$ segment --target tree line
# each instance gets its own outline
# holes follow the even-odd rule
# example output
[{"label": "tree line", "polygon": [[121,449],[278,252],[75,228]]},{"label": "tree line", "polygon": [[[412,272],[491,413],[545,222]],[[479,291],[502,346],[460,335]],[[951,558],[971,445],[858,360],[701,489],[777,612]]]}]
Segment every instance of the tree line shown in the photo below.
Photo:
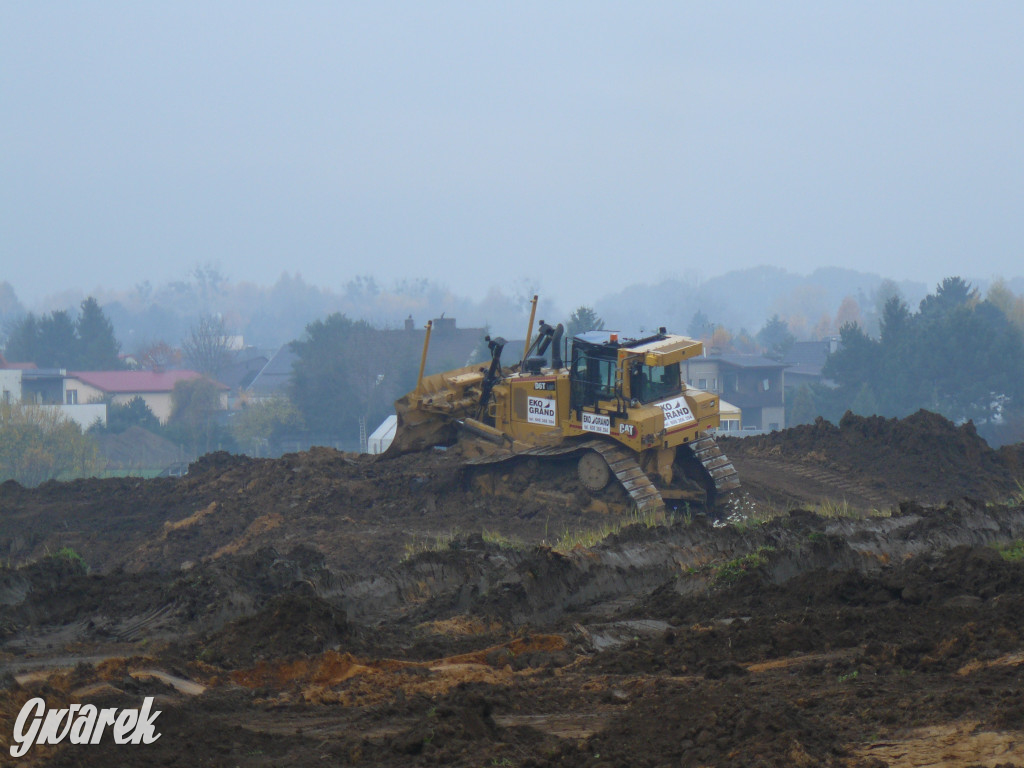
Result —
[{"label": "tree line", "polygon": [[978,291],[960,277],[947,278],[912,311],[899,295],[891,297],[883,308],[878,337],[869,336],[858,323],[847,323],[840,328],[841,347],[829,357],[822,374],[835,385],[816,385],[796,393],[792,403],[791,424],[805,423],[820,415],[836,423],[847,409],[862,415],[902,417],[921,409],[935,411],[960,424],[970,419],[984,432],[995,433],[1002,426],[1024,419],[1024,334],[1014,314],[1015,304],[996,294],[983,299]]},{"label": "tree line", "polygon": [[113,327],[94,297],[89,297],[80,304],[80,312],[75,319],[66,310],[58,310],[39,316],[29,313],[13,324],[8,334],[5,356],[9,362],[32,362],[41,368],[63,368],[75,370],[115,370],[125,367],[120,358],[120,346],[115,337]]}]

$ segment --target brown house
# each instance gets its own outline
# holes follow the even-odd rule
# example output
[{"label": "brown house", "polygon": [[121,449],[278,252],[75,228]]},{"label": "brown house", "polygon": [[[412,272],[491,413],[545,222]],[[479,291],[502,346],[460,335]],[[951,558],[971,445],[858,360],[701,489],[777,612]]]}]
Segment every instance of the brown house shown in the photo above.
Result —
[{"label": "brown house", "polygon": [[689,386],[719,394],[721,398],[741,409],[743,428],[749,430],[775,430],[785,428],[784,372],[786,364],[757,355],[717,353],[685,361],[683,374]]}]

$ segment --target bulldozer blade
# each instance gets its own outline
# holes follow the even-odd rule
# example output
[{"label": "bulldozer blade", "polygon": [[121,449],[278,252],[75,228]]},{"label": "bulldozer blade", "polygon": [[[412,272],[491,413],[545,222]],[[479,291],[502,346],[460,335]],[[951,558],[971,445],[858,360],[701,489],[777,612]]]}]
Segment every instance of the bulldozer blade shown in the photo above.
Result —
[{"label": "bulldozer blade", "polygon": [[396,432],[390,445],[383,455],[388,458],[411,452],[426,450],[435,445],[451,443],[453,438],[453,426],[450,420],[438,414],[421,409],[411,402],[412,393],[395,402],[397,421]]}]

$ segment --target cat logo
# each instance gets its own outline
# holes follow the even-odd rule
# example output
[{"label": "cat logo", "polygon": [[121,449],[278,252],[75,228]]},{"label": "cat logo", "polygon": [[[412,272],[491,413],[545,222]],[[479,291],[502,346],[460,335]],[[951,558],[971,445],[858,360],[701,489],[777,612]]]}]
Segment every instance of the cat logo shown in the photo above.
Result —
[{"label": "cat logo", "polygon": [[625,434],[630,438],[634,438],[636,435],[636,429],[635,425],[626,423],[619,423],[619,435]]}]

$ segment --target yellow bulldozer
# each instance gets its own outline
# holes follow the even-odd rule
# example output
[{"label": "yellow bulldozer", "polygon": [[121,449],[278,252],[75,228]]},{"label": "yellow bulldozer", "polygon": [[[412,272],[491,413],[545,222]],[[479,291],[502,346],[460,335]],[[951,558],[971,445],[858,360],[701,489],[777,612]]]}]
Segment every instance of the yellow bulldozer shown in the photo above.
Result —
[{"label": "yellow bulldozer", "polygon": [[614,475],[639,511],[656,511],[672,499],[701,504],[711,511],[739,489],[739,476],[710,433],[720,424],[718,395],[686,386],[679,364],[704,352],[701,341],[667,333],[665,327],[644,338],[628,339],[604,330],[581,333],[565,345],[563,325],[551,326],[541,320],[533,335],[537,296],[534,297],[522,360],[503,368],[500,357],[507,343],[503,338],[487,338],[491,361],[424,377],[432,324],[427,327],[416,389],[396,402],[398,426],[388,455],[458,444],[466,465],[481,466],[526,457],[570,459],[576,456],[579,482],[592,493],[600,492]]}]

